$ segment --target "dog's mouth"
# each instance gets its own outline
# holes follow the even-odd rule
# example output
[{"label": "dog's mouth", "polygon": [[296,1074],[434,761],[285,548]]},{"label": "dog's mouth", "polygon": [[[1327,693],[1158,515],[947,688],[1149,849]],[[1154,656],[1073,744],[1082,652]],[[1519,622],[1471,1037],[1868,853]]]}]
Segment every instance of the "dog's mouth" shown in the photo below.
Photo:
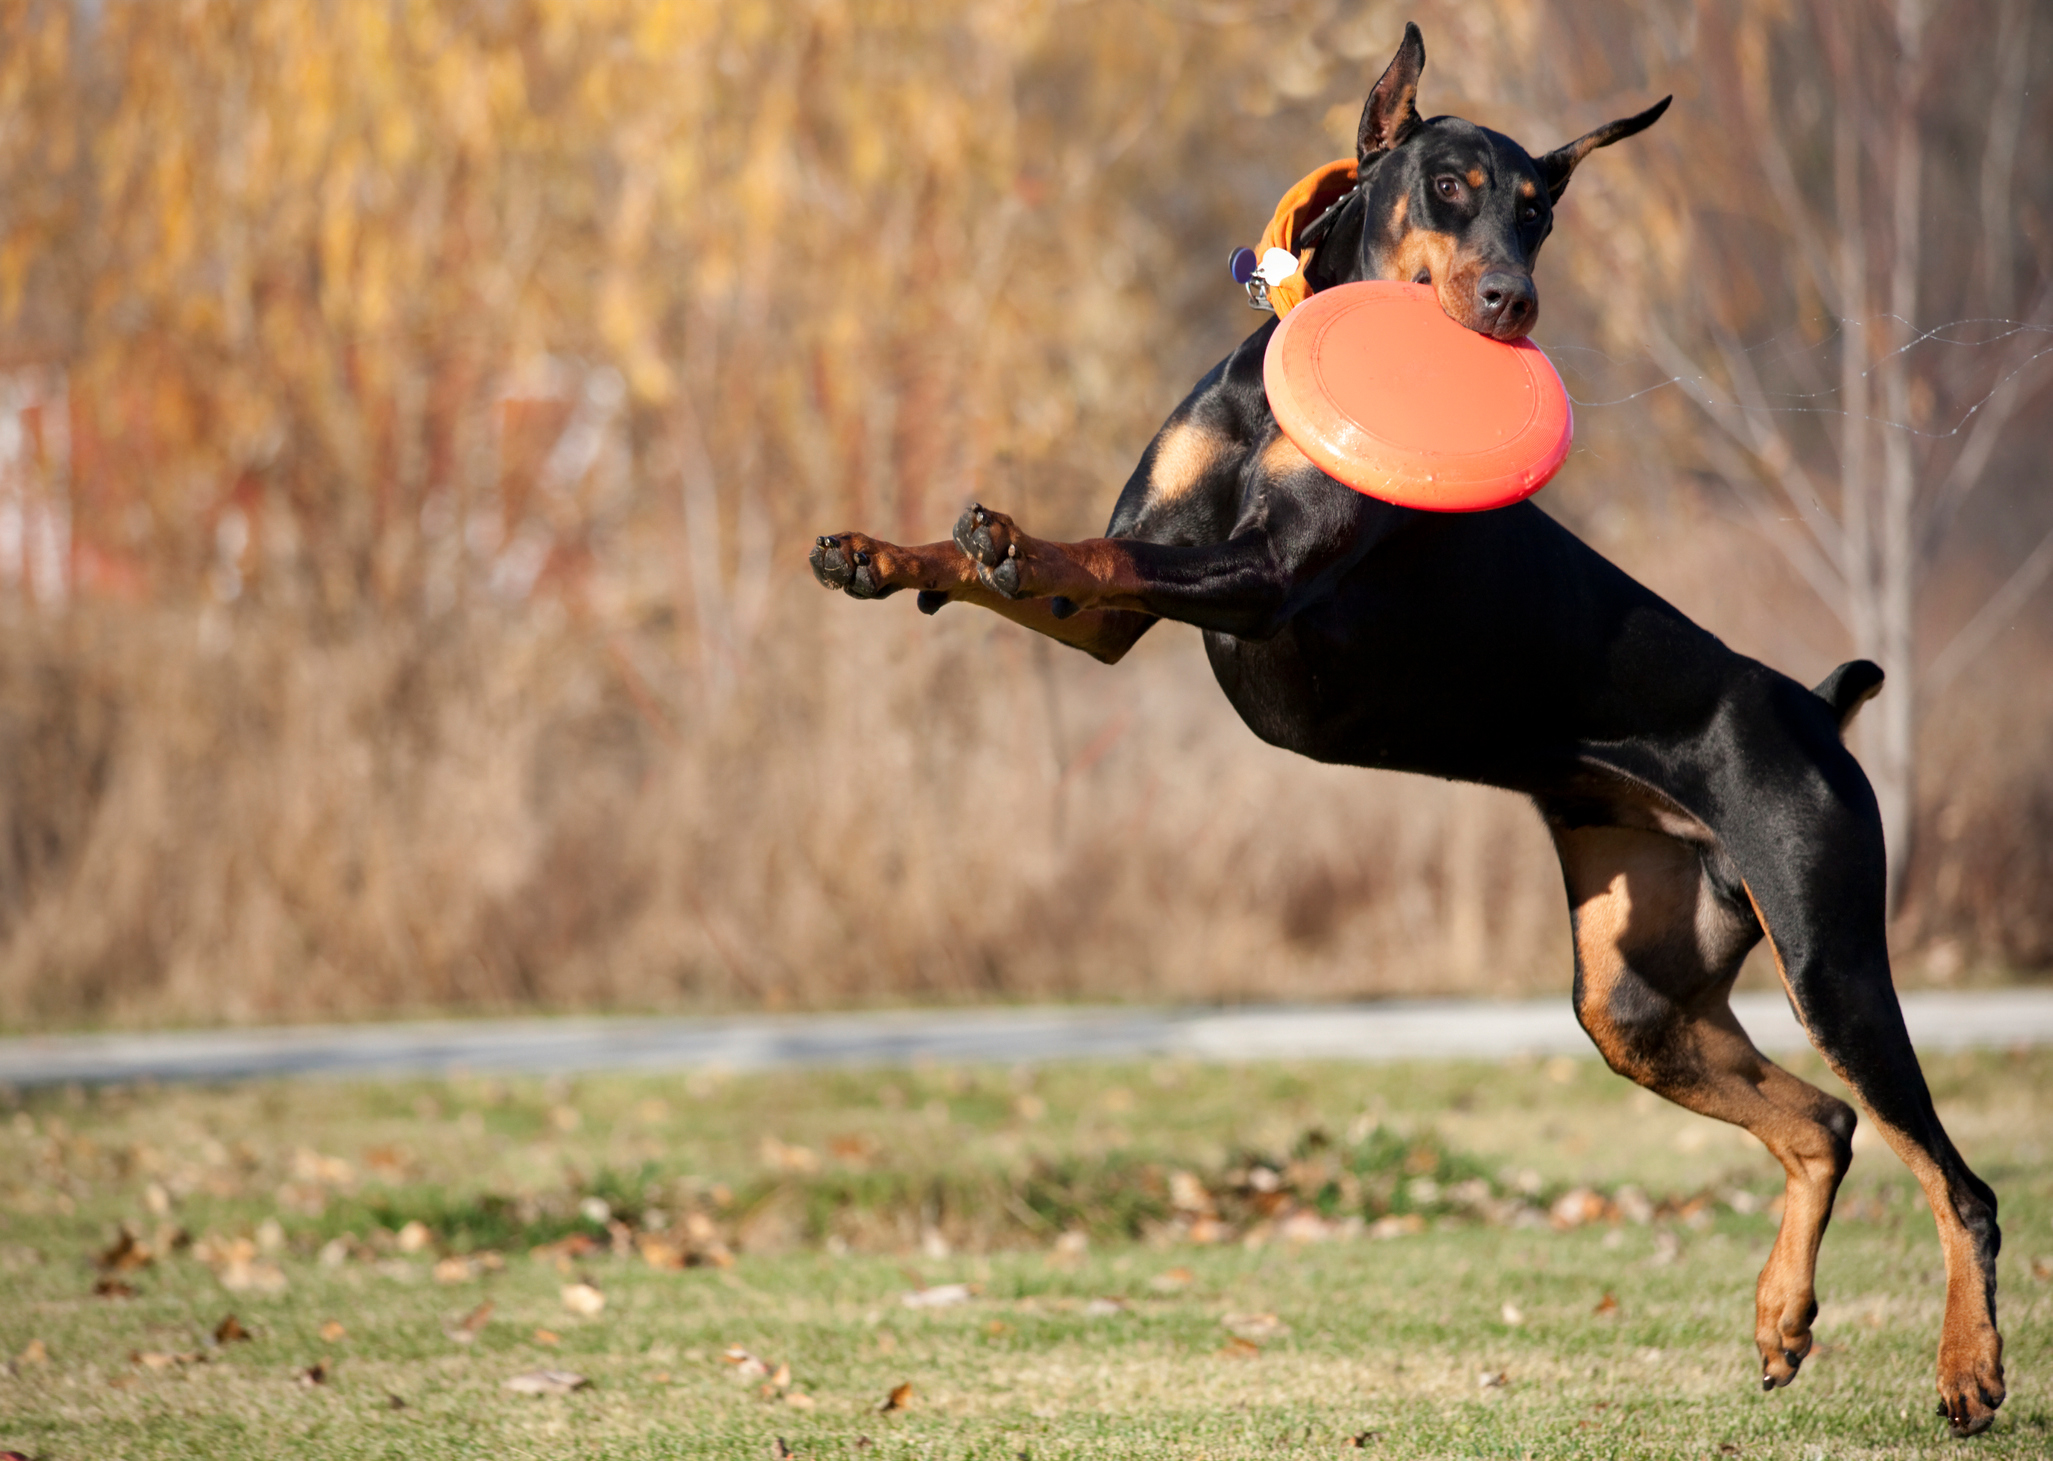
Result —
[{"label": "dog's mouth", "polygon": [[1444,313],[1464,327],[1503,343],[1514,343],[1530,334],[1538,318],[1538,296],[1529,275],[1505,270],[1492,270],[1464,278],[1459,273],[1445,285],[1436,280],[1430,270],[1420,269],[1411,282],[1434,287]]}]

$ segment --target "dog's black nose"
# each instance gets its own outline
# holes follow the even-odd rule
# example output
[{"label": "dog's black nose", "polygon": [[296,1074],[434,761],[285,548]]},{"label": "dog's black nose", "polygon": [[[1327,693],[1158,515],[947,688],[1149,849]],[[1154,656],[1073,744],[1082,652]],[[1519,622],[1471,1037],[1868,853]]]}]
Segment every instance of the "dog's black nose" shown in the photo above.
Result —
[{"label": "dog's black nose", "polygon": [[1503,271],[1493,271],[1482,276],[1477,285],[1476,300],[1479,328],[1499,339],[1507,340],[1519,338],[1530,330],[1537,316],[1537,296],[1530,276]]}]

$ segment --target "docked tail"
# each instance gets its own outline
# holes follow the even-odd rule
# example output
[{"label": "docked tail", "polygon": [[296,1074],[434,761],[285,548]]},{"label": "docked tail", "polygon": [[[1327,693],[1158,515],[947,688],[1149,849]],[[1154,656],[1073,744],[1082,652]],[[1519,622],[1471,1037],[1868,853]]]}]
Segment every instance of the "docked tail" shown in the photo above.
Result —
[{"label": "docked tail", "polygon": [[1881,667],[1866,659],[1856,659],[1840,665],[1815,687],[1813,692],[1834,709],[1842,736],[1862,706],[1881,689],[1885,676]]}]

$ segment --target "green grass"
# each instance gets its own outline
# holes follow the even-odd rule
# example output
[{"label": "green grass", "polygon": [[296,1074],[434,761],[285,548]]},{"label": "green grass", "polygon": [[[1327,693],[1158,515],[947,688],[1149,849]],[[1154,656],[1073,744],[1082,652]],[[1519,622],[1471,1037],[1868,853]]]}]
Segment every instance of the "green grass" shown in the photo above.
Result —
[{"label": "green grass", "polygon": [[[1752,1281],[1772,1239],[1778,1174],[1749,1139],[1657,1103],[1588,1061],[1500,1066],[1105,1066],[534,1082],[308,1083],[33,1095],[0,1115],[0,1446],[38,1457],[766,1457],[781,1437],[797,1457],[1872,1457],[2053,1454],[2053,1284],[2053,1152],[2053,1057],[1946,1057],[1927,1066],[1955,1139],[2002,1196],[2006,1241],[2000,1276],[2011,1396],[1990,1436],[1958,1444],[1931,1411],[1943,1277],[1929,1218],[1893,1156],[1864,1140],[1821,1261],[1820,1349],[1792,1389],[1763,1396],[1752,1382]],[[1662,1213],[1557,1231],[1531,1214],[1576,1184],[1613,1194],[1639,1185]],[[1276,1222],[1291,1210],[1417,1227],[1405,1236],[1296,1244]],[[540,1400],[506,1392],[504,1379],[543,1366],[576,1370],[591,1388]],[[105,1276],[95,1264],[125,1222],[159,1257]],[[633,1249],[634,1228],[709,1261],[657,1269]],[[1225,1242],[1189,1242],[1191,1178],[1206,1191]],[[976,1297],[951,1307],[907,1308],[910,1289],[972,1284]],[[724,1361],[730,1345],[791,1369],[783,1388]],[[570,1313],[561,1291],[586,1277],[607,1296],[598,1315]],[[256,1338],[215,1346],[212,1331],[232,1311]],[[488,1299],[493,1310],[467,1345],[448,1331]],[[272,1264],[284,1290],[223,1288]],[[102,1276],[133,1286],[133,1298],[94,1297]],[[883,1398],[909,1381],[910,1406],[882,1414]],[[429,1230],[425,1248],[401,1251],[409,1221]]]}]

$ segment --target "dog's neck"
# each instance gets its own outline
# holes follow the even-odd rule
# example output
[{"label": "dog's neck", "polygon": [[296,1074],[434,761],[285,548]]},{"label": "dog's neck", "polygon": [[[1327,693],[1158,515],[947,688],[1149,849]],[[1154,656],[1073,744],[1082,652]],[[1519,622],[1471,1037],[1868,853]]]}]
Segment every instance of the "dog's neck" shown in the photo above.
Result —
[{"label": "dog's neck", "polygon": [[1306,280],[1314,292],[1339,284],[1360,281],[1372,277],[1367,252],[1368,199],[1376,173],[1392,154],[1385,151],[1374,156],[1363,166],[1357,186],[1344,202],[1334,222],[1320,241],[1306,269]]}]

